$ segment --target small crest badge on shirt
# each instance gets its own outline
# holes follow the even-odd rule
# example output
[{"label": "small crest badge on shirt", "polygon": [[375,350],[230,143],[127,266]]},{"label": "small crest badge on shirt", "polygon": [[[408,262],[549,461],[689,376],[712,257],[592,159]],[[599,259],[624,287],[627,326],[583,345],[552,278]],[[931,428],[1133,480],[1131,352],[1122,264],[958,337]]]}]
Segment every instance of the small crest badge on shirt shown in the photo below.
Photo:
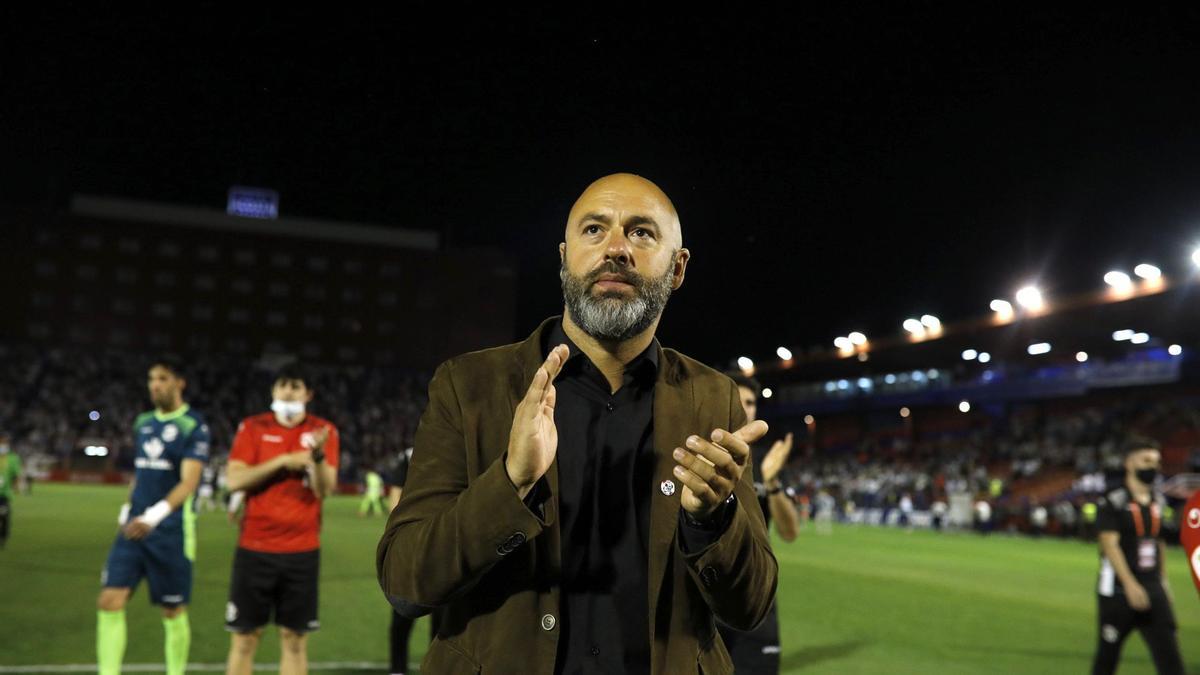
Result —
[{"label": "small crest badge on shirt", "polygon": [[162,441],[159,438],[153,437],[142,443],[142,451],[152,460],[159,458],[163,452],[165,447]]},{"label": "small crest badge on shirt", "polygon": [[675,483],[671,480],[664,480],[660,485],[660,489],[662,493],[667,496],[672,496],[675,492],[676,488]]},{"label": "small crest badge on shirt", "polygon": [[303,432],[300,437],[300,442],[301,446],[307,449],[311,449],[315,448],[315,435],[311,432]]},{"label": "small crest badge on shirt", "polygon": [[167,424],[162,428],[161,436],[163,441],[169,443],[175,440],[179,434],[179,430],[177,426],[173,424]]}]

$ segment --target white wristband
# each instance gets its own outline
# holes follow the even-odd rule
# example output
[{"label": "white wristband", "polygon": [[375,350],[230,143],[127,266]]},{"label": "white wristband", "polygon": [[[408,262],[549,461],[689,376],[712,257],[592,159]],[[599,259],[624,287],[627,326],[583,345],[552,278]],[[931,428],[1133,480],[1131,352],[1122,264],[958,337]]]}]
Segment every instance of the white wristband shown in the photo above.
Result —
[{"label": "white wristband", "polygon": [[172,512],[172,508],[166,500],[161,500],[147,509],[139,518],[142,521],[154,528]]},{"label": "white wristband", "polygon": [[121,506],[118,518],[118,524],[123,527],[128,521],[131,508],[131,503],[126,503]]}]

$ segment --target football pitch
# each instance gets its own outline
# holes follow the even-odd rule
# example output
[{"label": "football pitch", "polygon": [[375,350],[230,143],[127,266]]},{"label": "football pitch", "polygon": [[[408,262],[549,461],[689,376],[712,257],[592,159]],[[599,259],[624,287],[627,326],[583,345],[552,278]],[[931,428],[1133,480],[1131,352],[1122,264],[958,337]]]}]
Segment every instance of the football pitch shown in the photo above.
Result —
[{"label": "football pitch", "polygon": [[[848,527],[839,527],[827,537],[808,529],[795,543],[776,545],[781,567],[779,597],[784,673],[1076,673],[1088,671],[1096,637],[1094,581],[1097,567],[1095,547],[1076,542]],[[125,488],[38,484],[33,495],[15,497],[13,537],[0,555],[0,672],[87,672],[68,666],[94,663],[95,603],[101,568],[115,532],[115,518],[126,493]],[[357,498],[337,497],[326,503],[320,591],[321,630],[310,639],[310,661],[330,665],[313,672],[336,673],[386,672],[389,611],[374,578],[374,551],[384,520],[357,518]],[[191,658],[197,672],[211,671],[224,661],[229,644],[223,618],[236,531],[220,512],[199,514],[198,551],[190,618],[193,634]],[[1179,549],[1170,549],[1168,562],[1186,671],[1200,673],[1200,602]],[[127,608],[129,635],[126,663],[161,667],[163,631],[158,610],[149,606],[143,586]],[[1120,673],[1153,673],[1153,666],[1137,633],[1126,642]],[[278,641],[272,628],[265,637],[257,659],[265,667],[278,661]],[[412,658],[419,662],[429,635],[424,620],[414,630]]]}]

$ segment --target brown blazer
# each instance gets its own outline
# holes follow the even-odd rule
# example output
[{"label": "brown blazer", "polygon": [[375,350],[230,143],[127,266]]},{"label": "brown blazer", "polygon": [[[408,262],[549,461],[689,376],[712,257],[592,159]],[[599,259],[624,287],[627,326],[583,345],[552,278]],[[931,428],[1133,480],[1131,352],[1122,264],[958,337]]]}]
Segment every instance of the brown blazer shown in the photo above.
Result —
[{"label": "brown blazer", "polygon": [[[559,318],[548,319],[524,342],[458,356],[440,365],[429,386],[429,403],[419,424],[403,497],[390,517],[377,551],[377,573],[386,596],[401,615],[414,616],[438,609],[438,633],[423,662],[422,673],[456,675],[465,673],[535,675],[554,673],[559,626],[560,529],[557,520],[558,474],[556,461],[545,476],[550,492],[541,518],[524,505],[507,476],[504,463],[514,411],[544,359],[541,348],[543,336]],[[717,542],[700,551],[684,554],[676,536],[681,488],[668,497],[660,488],[663,481],[674,480],[672,451],[693,434],[705,436],[714,428],[737,430],[746,421],[735,384],[723,374],[661,346],[653,407],[655,466],[651,504],[647,603],[653,674],[723,675],[734,672],[728,653],[715,628],[714,615],[733,627],[748,630],[763,620],[774,597],[778,572],[748,468],[736,489],[737,504],[734,519]]]}]

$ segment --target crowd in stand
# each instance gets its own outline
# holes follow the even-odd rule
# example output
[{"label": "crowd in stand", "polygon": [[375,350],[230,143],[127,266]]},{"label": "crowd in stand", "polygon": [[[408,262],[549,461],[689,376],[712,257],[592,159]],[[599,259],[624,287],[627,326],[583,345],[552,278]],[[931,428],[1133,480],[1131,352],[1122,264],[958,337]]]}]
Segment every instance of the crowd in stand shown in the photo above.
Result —
[{"label": "crowd in stand", "polygon": [[[12,434],[14,450],[25,456],[43,455],[58,463],[68,463],[87,445],[108,447],[110,468],[131,469],[133,458],[131,425],[136,415],[151,408],[146,395],[146,373],[151,355],[120,351],[41,350],[28,345],[0,345],[0,429]],[[386,465],[410,444],[424,403],[426,375],[398,368],[316,365],[306,367],[316,384],[311,411],[332,421],[340,429],[343,452],[342,472],[345,480],[356,481],[367,468]],[[271,364],[218,355],[206,356],[185,361],[187,383],[185,399],[208,419],[216,457],[227,452],[241,419],[270,409]]]}]

